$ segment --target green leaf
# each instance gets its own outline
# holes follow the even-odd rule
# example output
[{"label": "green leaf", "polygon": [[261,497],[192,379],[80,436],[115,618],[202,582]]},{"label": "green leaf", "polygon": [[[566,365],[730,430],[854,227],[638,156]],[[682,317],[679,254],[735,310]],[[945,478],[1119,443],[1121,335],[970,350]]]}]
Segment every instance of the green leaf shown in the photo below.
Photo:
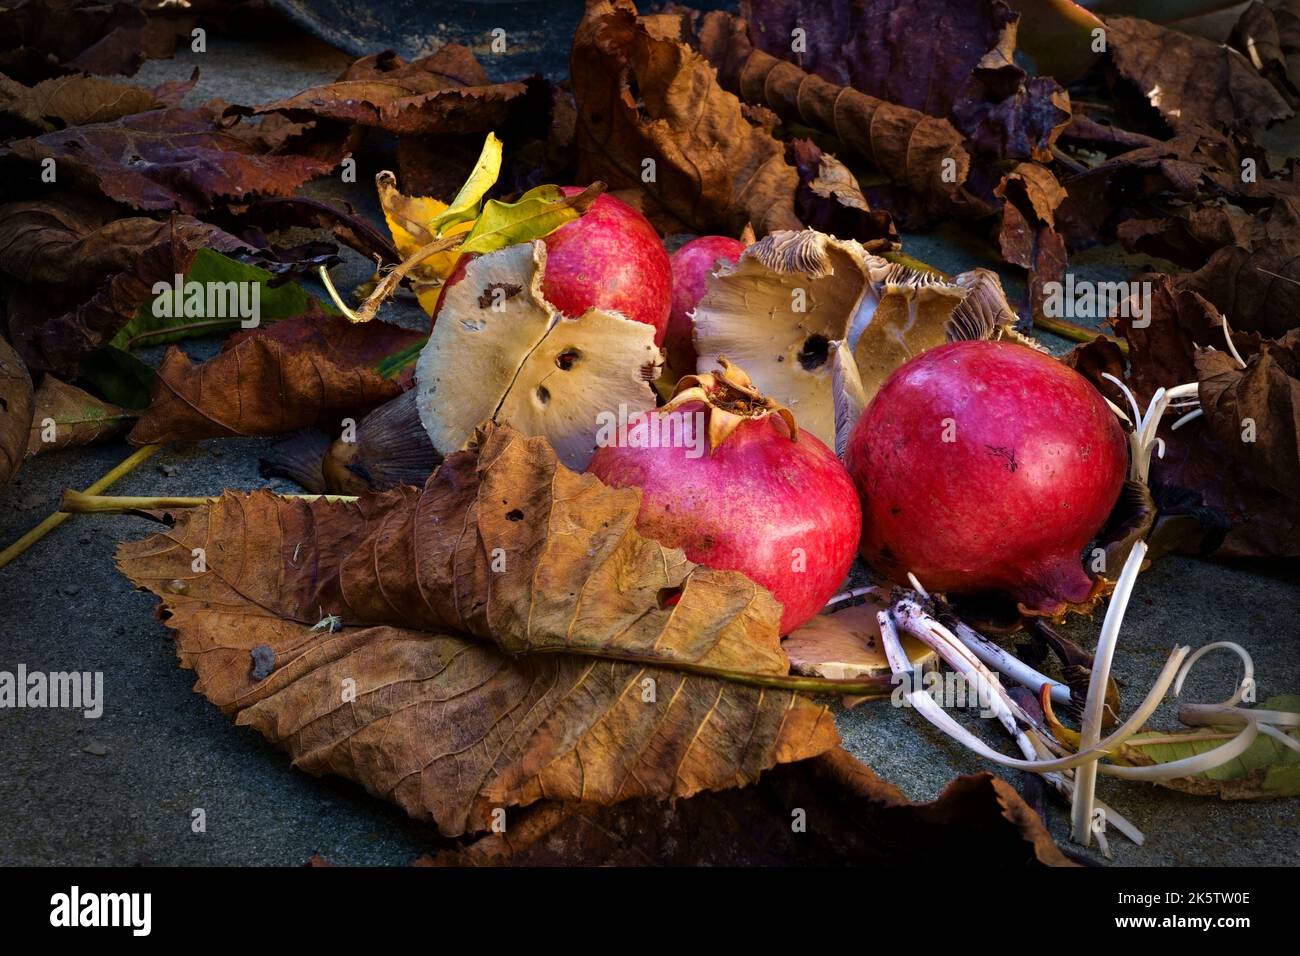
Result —
[{"label": "green leaf", "polygon": [[155,373],[154,369],[140,359],[121,349],[109,345],[90,353],[81,360],[79,384],[108,401],[125,408],[136,410],[146,408],[149,404]]},{"label": "green leaf", "polygon": [[489,132],[475,165],[466,181],[445,211],[428,224],[428,230],[431,235],[439,235],[452,226],[475,218],[478,214],[481,200],[497,181],[501,167],[503,144],[493,133]]},{"label": "green leaf", "polygon": [[[1227,799],[1249,799],[1300,796],[1300,754],[1266,735],[1260,735],[1242,755],[1221,766],[1191,777],[1165,781],[1160,785],[1183,792]],[[1143,745],[1143,739],[1166,738],[1171,734],[1156,732],[1137,734],[1127,741],[1127,746],[1137,749],[1154,764],[1163,764],[1174,760],[1207,752],[1223,744],[1224,740],[1189,740],[1184,742]],[[1289,694],[1271,697],[1258,706],[1263,709],[1300,713],[1300,695]],[[1188,736],[1208,730],[1231,734],[1239,733],[1240,727],[1224,726],[1188,732]],[[1290,735],[1300,740],[1300,731],[1290,730]]]},{"label": "green leaf", "polygon": [[586,206],[578,202],[579,196],[566,198],[559,186],[543,185],[528,191],[516,203],[506,203],[489,199],[458,251],[462,253],[488,253],[519,243],[542,238],[581,215]]},{"label": "green leaf", "polygon": [[401,373],[414,364],[426,343],[422,341],[405,347],[398,351],[381,359],[373,368],[385,379],[393,379],[398,377]]},{"label": "green leaf", "polygon": [[[334,314],[334,308],[317,300],[296,283],[288,282],[272,287],[273,276],[269,271],[234,260],[210,249],[199,249],[185,277],[186,282],[223,284],[233,282],[243,285],[245,302],[250,301],[252,286],[256,286],[257,313],[263,323],[304,314],[315,307]],[[218,313],[228,311],[215,309],[212,315],[207,314],[209,303],[195,301],[196,308],[183,315],[155,315],[155,305],[161,297],[155,297],[141,307],[134,318],[117,334],[110,344],[123,350],[178,341],[186,338],[219,333],[240,328],[240,318]]]}]

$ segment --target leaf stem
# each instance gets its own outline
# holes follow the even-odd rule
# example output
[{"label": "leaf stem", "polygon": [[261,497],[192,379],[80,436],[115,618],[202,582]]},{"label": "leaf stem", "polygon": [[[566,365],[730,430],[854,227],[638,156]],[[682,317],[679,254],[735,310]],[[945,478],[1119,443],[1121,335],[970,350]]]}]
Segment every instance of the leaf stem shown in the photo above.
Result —
[{"label": "leaf stem", "polygon": [[[20,556],[29,548],[72,517],[72,512],[61,510],[52,514],[0,553],[0,568],[4,567]],[[152,444],[141,447],[86,489],[86,495],[95,495],[109,487],[121,478],[128,474],[163,448],[162,444]]]},{"label": "leaf stem", "polygon": [[[112,496],[96,494],[93,486],[84,493],[69,489],[64,491],[60,509],[65,518],[73,514],[120,514],[138,511],[147,511],[194,508],[211,504],[216,501],[218,496],[171,497],[165,496]],[[329,502],[351,503],[357,500],[357,496],[325,494],[277,493],[277,497],[311,501],[324,499]]]},{"label": "leaf stem", "polygon": [[1097,330],[1082,326],[1062,318],[1045,316],[1034,316],[1033,323],[1036,327],[1053,333],[1068,340],[1084,344],[1089,343],[1099,336],[1113,342],[1126,357],[1130,349],[1126,340],[1107,335]]}]

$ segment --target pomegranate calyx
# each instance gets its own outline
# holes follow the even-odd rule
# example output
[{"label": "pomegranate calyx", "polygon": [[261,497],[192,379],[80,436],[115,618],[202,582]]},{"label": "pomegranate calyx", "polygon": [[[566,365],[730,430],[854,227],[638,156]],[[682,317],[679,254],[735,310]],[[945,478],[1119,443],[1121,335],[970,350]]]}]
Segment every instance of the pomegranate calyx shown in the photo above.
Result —
[{"label": "pomegranate calyx", "polygon": [[678,381],[672,398],[660,411],[669,412],[689,403],[698,402],[703,404],[707,412],[707,434],[711,454],[744,420],[759,419],[772,415],[780,416],[786,424],[790,441],[797,442],[799,429],[793,413],[787,408],[761,393],[744,370],[733,364],[724,356],[718,356],[719,367],[712,372],[684,376]]}]

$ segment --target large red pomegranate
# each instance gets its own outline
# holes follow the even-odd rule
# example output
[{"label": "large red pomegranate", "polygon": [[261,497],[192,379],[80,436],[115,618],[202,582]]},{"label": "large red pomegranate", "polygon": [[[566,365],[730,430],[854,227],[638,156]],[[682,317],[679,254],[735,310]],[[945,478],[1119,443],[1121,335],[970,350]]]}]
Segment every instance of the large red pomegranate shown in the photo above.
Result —
[{"label": "large red pomegranate", "polygon": [[1017,343],[966,341],[938,346],[909,361],[891,375],[855,426],[844,458],[863,502],[862,557],[900,583],[911,571],[927,589],[956,593],[1002,592],[1015,598],[1026,612],[1054,616],[1089,598],[1095,585],[1081,566],[1080,553],[1104,523],[1124,484],[1127,459],[1125,438],[1115,416],[1088,380],[1056,360]]},{"label": "large red pomegranate", "polygon": [[708,276],[717,268],[719,261],[735,263],[747,247],[742,241],[724,236],[701,236],[681,246],[671,257],[672,288],[671,305],[665,341],[669,363],[679,375],[693,373],[696,369],[697,355],[693,339],[693,329],[690,315],[706,292]]},{"label": "large red pomegranate", "polygon": [[681,547],[690,560],[713,568],[738,571],[770,590],[783,606],[781,633],[788,633],[818,613],[843,582],[856,550],[862,516],[851,480],[834,453],[813,435],[797,428],[790,412],[761,395],[741,370],[724,362],[716,373],[683,377],[671,402],[634,420],[617,442],[598,448],[587,469],[609,485],[641,487],[643,494],[637,525],[642,533],[672,547]]},{"label": "large red pomegranate", "polygon": [[[671,266],[660,237],[649,221],[632,207],[609,194],[601,194],[583,216],[566,224],[542,239],[547,247],[547,260],[541,288],[547,300],[565,315],[576,318],[592,308],[621,313],[626,318],[655,327],[655,344],[662,346],[667,328],[672,289]],[[436,321],[447,289],[464,277],[467,257],[461,257],[445,283],[433,312]],[[566,197],[581,193],[581,187],[563,187]]]}]

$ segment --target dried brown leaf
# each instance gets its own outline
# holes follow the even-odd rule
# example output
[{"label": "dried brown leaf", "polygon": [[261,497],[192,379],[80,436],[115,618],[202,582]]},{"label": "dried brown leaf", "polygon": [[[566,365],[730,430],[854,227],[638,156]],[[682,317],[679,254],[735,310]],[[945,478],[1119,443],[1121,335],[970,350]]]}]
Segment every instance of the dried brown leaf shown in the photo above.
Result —
[{"label": "dried brown leaf", "polygon": [[169,106],[176,106],[195,84],[199,75],[197,67],[188,82],[167,84],[150,90],[94,76],[74,75],[51,78],[28,88],[0,73],[0,113],[6,117],[5,126],[15,133],[43,133],[71,126],[112,121],[126,116]]},{"label": "dried brown leaf", "polygon": [[[736,235],[749,222],[760,235],[776,230],[800,228],[793,204],[799,175],[785,160],[783,147],[768,131],[751,124],[743,114],[740,101],[720,86],[714,70],[702,56],[652,18],[638,18],[631,0],[593,0],[576,32],[571,60],[572,85],[578,111],[576,134],[580,181],[603,180],[613,189],[640,188],[667,213],[697,232]],[[653,181],[643,180],[646,159],[655,162]]]},{"label": "dried brown leaf", "polygon": [[108,198],[140,210],[178,210],[193,214],[222,200],[291,194],[305,182],[332,169],[335,161],[282,153],[270,154],[234,132],[212,110],[173,108],[142,113],[109,122],[92,123],[17,141],[0,152],[0,158],[13,157],[35,165],[53,158],[61,174],[84,189],[95,189]]},{"label": "dried brown leaf", "polygon": [[[757,784],[737,790],[704,793],[669,806],[647,800],[628,801],[611,807],[545,802],[525,812],[505,834],[485,835],[463,849],[446,851],[419,862],[435,866],[757,866],[896,866],[924,858],[940,858],[957,845],[992,866],[1070,865],[1034,813],[1007,783],[987,773],[956,778],[932,804],[910,804],[899,790],[838,747],[814,758],[779,766],[764,773]],[[794,832],[791,815],[802,809],[808,822],[806,832]]]},{"label": "dried brown leaf", "polygon": [[198,366],[176,345],[169,348],[159,368],[150,403],[128,437],[136,445],[207,438],[282,434],[313,425],[337,431],[344,416],[357,417],[400,394],[409,384],[409,369],[403,376],[387,378],[376,368],[382,359],[422,342],[424,334],[381,322],[357,325],[342,317],[311,312],[230,336],[219,354]]},{"label": "dried brown leaf", "polygon": [[352,65],[338,81],[310,88],[292,96],[255,108],[253,114],[280,113],[294,121],[325,120],[381,129],[399,135],[441,135],[478,134],[501,129],[533,113],[545,102],[546,84],[536,80],[493,83],[467,47],[448,43],[432,54],[409,63],[390,53],[365,58]]},{"label": "dried brown leaf", "polygon": [[47,374],[35,392],[33,417],[26,453],[28,457],[56,449],[90,444],[116,435],[128,429],[137,416],[135,412],[116,406]]},{"label": "dried brown leaf", "polygon": [[[162,598],[183,664],[198,671],[198,692],[286,749],[302,770],[340,773],[453,835],[488,827],[494,809],[526,805],[544,798],[602,804],[640,797],[667,799],[751,782],[772,765],[824,753],[838,740],[828,711],[789,691],[740,686],[707,675],[738,670],[751,675],[786,673],[777,635],[779,604],[741,574],[703,569],[635,532],[637,492],[611,489],[561,466],[546,443],[494,427],[484,434],[479,451],[451,456],[421,492],[408,487],[346,504],[228,493],[209,506],[183,515],[172,530],[118,550],[123,573]],[[342,629],[311,627],[329,613],[342,618]],[[205,549],[206,571],[193,571],[194,547]],[[674,608],[661,606],[664,592],[681,594]]]},{"label": "dried brown leaf", "polygon": [[983,215],[990,208],[965,192],[965,186],[971,163],[961,135],[948,121],[832,83],[751,46],[745,22],[718,11],[704,16],[696,42],[702,53],[717,70],[720,82],[746,102],[766,106],[787,122],[798,122],[834,133],[848,150],[867,161],[907,193],[907,217],[914,221],[945,214]]},{"label": "dried brown leaf", "polygon": [[1288,103],[1242,54],[1227,45],[1137,18],[1114,16],[1105,18],[1106,37],[1117,71],[1140,91],[1171,127],[1177,131],[1190,123],[1205,123],[1222,128],[1261,127],[1294,115]]}]

